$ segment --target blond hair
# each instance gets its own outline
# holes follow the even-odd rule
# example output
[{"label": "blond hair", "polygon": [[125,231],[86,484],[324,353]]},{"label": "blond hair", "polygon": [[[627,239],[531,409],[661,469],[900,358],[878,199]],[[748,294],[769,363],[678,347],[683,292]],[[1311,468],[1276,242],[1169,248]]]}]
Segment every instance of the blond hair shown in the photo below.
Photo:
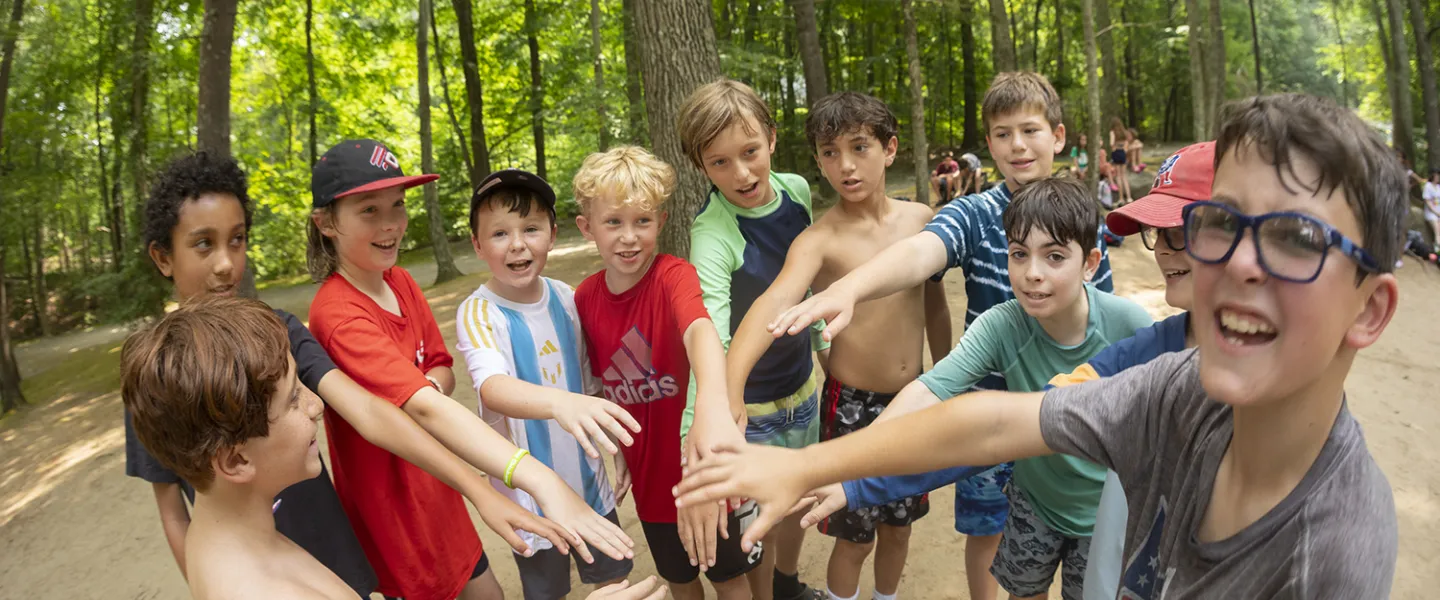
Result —
[{"label": "blond hair", "polygon": [[1019,71],[997,74],[982,99],[982,119],[984,126],[988,129],[992,120],[1022,110],[1033,110],[1042,112],[1052,129],[1058,128],[1062,122],[1062,101],[1058,94],[1045,76],[1034,72]]},{"label": "blond hair", "polygon": [[[751,135],[758,133],[771,134],[776,130],[777,124],[769,108],[751,87],[743,83],[725,78],[721,78],[698,88],[688,96],[680,108],[677,124],[682,151],[697,168],[703,169],[701,154],[727,128],[738,123]],[[746,117],[754,118],[764,131],[758,132],[754,131]]]},{"label": "blond hair", "polygon": [[586,157],[573,180],[573,191],[582,212],[589,213],[595,200],[604,198],[621,205],[633,205],[648,211],[657,211],[669,198],[676,188],[676,173],[674,168],[644,149],[633,145],[616,146],[605,152],[593,153]]}]

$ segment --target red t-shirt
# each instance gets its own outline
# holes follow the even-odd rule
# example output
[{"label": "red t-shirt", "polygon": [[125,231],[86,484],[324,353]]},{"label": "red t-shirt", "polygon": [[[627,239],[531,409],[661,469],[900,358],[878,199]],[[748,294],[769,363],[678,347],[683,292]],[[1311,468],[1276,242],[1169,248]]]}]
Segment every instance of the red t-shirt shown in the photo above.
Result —
[{"label": "red t-shirt", "polygon": [[680,426],[687,402],[690,365],[683,339],[685,330],[696,320],[710,318],[703,304],[697,269],[682,259],[661,253],[636,286],[618,295],[608,290],[603,271],[585,279],[575,291],[575,300],[587,344],[592,371],[600,377],[606,398],[624,407],[643,427],[633,446],[621,447],[631,473],[638,517],[643,521],[654,523],[676,523],[677,513],[671,489],[681,480]]},{"label": "red t-shirt", "polygon": [[[461,495],[428,473],[364,439],[348,422],[327,405],[324,412],[336,491],[379,578],[378,592],[411,600],[452,599],[462,590],[483,550]],[[424,374],[435,367],[452,367],[453,361],[428,304],[415,280],[401,267],[387,269],[383,279],[396,294],[402,317],[386,311],[337,273],[324,282],[311,303],[310,320],[311,331],[342,372],[379,397],[400,407],[417,391],[430,385]]]}]

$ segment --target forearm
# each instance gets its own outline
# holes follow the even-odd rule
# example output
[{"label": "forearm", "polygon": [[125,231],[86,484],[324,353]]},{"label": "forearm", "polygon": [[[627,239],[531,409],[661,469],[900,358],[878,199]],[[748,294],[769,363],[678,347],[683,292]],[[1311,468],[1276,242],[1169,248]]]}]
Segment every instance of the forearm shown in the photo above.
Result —
[{"label": "forearm", "polygon": [[925,286],[926,333],[933,364],[938,364],[951,349],[953,342],[951,316],[944,288],[942,282],[929,282]]},{"label": "forearm", "polygon": [[913,414],[880,422],[838,439],[807,447],[801,450],[797,461],[808,466],[802,475],[805,489],[861,478],[920,473],[961,465],[977,466],[994,464],[1051,453],[1040,434],[1039,411],[1043,393],[978,392],[961,397]]},{"label": "forearm", "polygon": [[440,392],[444,395],[448,396],[452,394],[456,385],[456,381],[453,371],[450,367],[436,367],[427,372],[426,376],[438,382],[440,386]]},{"label": "forearm", "polygon": [[[701,413],[715,409],[708,403],[729,400],[726,394],[726,355],[712,322],[707,319],[699,319],[690,324],[685,331],[683,339],[696,384],[696,413]],[[726,405],[726,410],[730,413],[734,412],[735,407]]]},{"label": "forearm", "polygon": [[843,483],[849,509],[854,510],[878,506],[930,492],[987,470],[994,466],[960,466],[925,473],[864,478]]},{"label": "forearm", "polygon": [[375,396],[337,369],[325,375],[318,387],[319,395],[368,441],[424,470],[455,490],[467,495],[478,486],[483,487],[483,480],[466,464],[437,440],[402,409]]},{"label": "forearm", "polygon": [[918,285],[946,267],[947,258],[946,250],[939,236],[929,232],[920,232],[892,245],[830,286],[826,291],[846,295],[858,303],[884,297]]},{"label": "forearm", "polygon": [[185,557],[185,540],[191,520],[186,502],[182,493],[180,483],[153,483],[152,487],[161,520],[162,528],[168,545],[184,578],[189,579]]},{"label": "forearm", "polygon": [[[785,307],[791,306],[804,299],[803,289],[799,294],[779,294],[777,290],[771,290],[760,296],[751,306],[733,336],[725,358],[725,380],[729,391],[734,395],[743,396],[743,391],[749,376],[755,365],[776,339],[766,330],[766,325]],[[811,335],[808,331],[800,335]]]},{"label": "forearm", "polygon": [[[476,468],[494,477],[503,477],[507,464],[516,453],[516,446],[458,403],[429,388],[423,388],[405,404],[405,412],[451,452]],[[525,482],[515,486],[533,494],[539,485],[552,483],[559,479],[547,466],[527,456],[516,469],[512,482]]]},{"label": "forearm", "polygon": [[940,399],[922,383],[917,380],[908,384],[897,394],[876,419],[876,422],[891,420],[920,411],[940,403]]},{"label": "forearm", "polygon": [[542,420],[555,418],[557,403],[562,401],[567,392],[530,383],[514,377],[503,375],[495,375],[486,378],[478,391],[480,403],[488,409],[512,418]]}]

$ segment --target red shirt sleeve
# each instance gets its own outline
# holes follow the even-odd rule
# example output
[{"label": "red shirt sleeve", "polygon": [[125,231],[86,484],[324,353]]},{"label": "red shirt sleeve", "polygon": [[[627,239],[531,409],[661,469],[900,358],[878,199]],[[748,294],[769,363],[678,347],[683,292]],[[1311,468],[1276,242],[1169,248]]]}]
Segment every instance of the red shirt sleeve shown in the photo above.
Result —
[{"label": "red shirt sleeve", "polygon": [[[404,356],[393,339],[367,318],[358,317],[344,320],[330,332],[328,350],[331,357],[344,372],[370,392],[397,406],[402,406],[419,390],[431,385],[420,369],[415,366],[413,357]],[[445,360],[450,360],[448,353],[444,353]],[[439,348],[444,348],[443,339]]]},{"label": "red shirt sleeve", "polygon": [[675,316],[676,324],[682,335],[695,320],[711,318],[704,304],[698,274],[694,266],[682,259],[676,258],[665,269],[663,281],[668,298]]}]

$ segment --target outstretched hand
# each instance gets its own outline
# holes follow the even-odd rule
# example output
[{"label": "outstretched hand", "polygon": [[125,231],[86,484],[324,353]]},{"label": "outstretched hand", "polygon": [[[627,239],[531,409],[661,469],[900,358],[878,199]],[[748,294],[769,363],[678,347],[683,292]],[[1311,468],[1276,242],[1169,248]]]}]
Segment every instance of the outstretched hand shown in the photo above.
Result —
[{"label": "outstretched hand", "polygon": [[761,507],[760,513],[742,537],[742,549],[748,552],[780,521],[809,489],[801,479],[802,472],[794,450],[759,445],[726,443],[716,446],[711,456],[691,468],[674,491],[677,497],[677,507],[684,508],[708,503],[712,504],[729,497],[747,497],[755,500]]},{"label": "outstretched hand", "polygon": [[848,500],[842,484],[837,483],[824,486],[811,491],[808,495],[808,499],[813,502],[800,521],[801,528],[808,528],[816,525],[832,514],[848,507]]},{"label": "outstretched hand", "polygon": [[518,553],[524,556],[531,556],[535,550],[524,542],[518,531],[527,531],[548,540],[563,554],[568,554],[571,543],[580,543],[579,538],[550,520],[535,515],[499,493],[489,485],[482,482],[470,499],[486,526],[499,535]]},{"label": "outstretched hand", "polygon": [[821,337],[826,341],[831,341],[844,330],[853,316],[856,300],[836,289],[829,289],[813,295],[796,305],[784,311],[767,325],[767,330],[776,338],[800,333],[817,321],[824,319],[827,323]]},{"label": "outstretched hand", "polygon": [[657,577],[653,575],[638,583],[632,585],[627,580],[601,588],[587,596],[585,600],[664,600],[666,593],[666,586],[661,585]]},{"label": "outstretched hand", "polygon": [[601,457],[591,440],[599,444],[612,455],[618,454],[619,448],[611,441],[612,437],[626,446],[634,444],[630,432],[639,433],[642,426],[620,405],[598,398],[570,393],[564,402],[557,402],[553,417],[560,426],[572,435],[591,458]]},{"label": "outstretched hand", "polygon": [[620,527],[599,514],[560,480],[560,486],[538,494],[532,494],[542,511],[554,522],[567,530],[573,540],[571,545],[588,564],[594,561],[587,545],[616,560],[633,558],[633,542]]}]

